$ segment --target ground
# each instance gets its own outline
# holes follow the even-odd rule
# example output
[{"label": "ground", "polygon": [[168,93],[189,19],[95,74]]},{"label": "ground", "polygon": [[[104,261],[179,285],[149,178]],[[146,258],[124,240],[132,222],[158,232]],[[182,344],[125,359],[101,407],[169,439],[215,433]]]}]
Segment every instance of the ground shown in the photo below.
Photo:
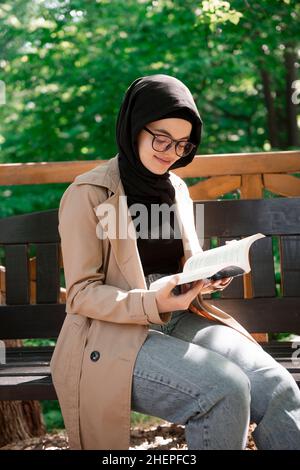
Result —
[{"label": "ground", "polygon": [[[131,445],[130,449],[135,450],[147,450],[151,449],[170,450],[182,450],[187,449],[184,437],[184,428],[181,426],[175,425],[162,421],[160,425],[144,426],[140,426],[131,430]],[[10,444],[1,448],[0,450],[65,450],[69,449],[67,437],[65,431],[60,431],[55,433],[50,433],[38,438],[34,438]],[[251,425],[249,429],[248,441],[246,450],[257,450],[251,436],[251,432],[254,430],[254,425]]]}]

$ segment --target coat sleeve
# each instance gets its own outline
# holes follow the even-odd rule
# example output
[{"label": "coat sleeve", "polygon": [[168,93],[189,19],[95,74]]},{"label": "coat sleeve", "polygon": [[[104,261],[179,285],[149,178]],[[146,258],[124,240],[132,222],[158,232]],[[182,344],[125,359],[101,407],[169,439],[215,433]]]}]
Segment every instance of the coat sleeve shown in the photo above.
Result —
[{"label": "coat sleeve", "polygon": [[170,319],[171,312],[159,313],[155,297],[155,292],[144,289],[123,290],[115,286],[104,284],[105,276],[103,270],[103,241],[96,236],[96,226],[99,221],[93,209],[107,198],[105,188],[88,184],[71,184],[61,198],[59,209],[59,224],[58,228],[60,236],[66,287],[66,313],[78,314],[99,320],[127,324],[163,324]]}]

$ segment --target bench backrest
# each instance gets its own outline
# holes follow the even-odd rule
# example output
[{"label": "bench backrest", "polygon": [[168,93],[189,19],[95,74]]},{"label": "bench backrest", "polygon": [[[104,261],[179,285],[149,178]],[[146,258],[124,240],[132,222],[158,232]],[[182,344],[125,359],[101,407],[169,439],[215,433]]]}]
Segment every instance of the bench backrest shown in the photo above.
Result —
[{"label": "bench backrest", "polygon": [[[244,299],[244,288],[243,277],[238,277],[219,295],[219,299],[212,299],[214,304],[233,314],[239,321],[251,331],[262,332],[300,332],[300,198],[272,198],[273,199],[205,201],[195,201],[194,205],[199,204],[204,204],[204,230],[205,236],[204,249],[209,249],[212,237],[217,237],[217,246],[224,245],[226,240],[237,239],[260,232],[266,235],[265,239],[260,240],[252,245],[250,252],[252,299]],[[275,260],[275,246],[278,246],[280,255],[279,260]]]},{"label": "bench backrest", "polygon": [[[59,303],[60,285],[60,239],[58,231],[58,209],[9,217],[0,220],[0,246],[3,245],[4,259],[1,263],[5,265],[5,305],[0,305],[0,323],[1,339],[48,338],[57,337],[65,315],[65,305]],[[30,282],[29,261],[32,254],[36,255],[36,300],[34,304],[30,303]]]}]

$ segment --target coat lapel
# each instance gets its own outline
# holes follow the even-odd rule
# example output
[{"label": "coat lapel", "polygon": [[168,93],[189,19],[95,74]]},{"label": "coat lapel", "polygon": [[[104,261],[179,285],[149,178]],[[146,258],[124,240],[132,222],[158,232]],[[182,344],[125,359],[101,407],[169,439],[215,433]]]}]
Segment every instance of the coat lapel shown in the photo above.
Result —
[{"label": "coat lapel", "polygon": [[103,206],[101,203],[96,209],[96,213],[103,230],[109,239],[114,256],[119,268],[131,289],[138,288],[143,289],[147,289],[147,287],[138,250],[135,232],[129,229],[132,227],[132,219],[127,205],[123,186],[120,179],[115,193],[104,202],[108,210],[111,211],[111,219],[115,224],[115,232],[108,230],[107,223],[107,217],[103,212]]},{"label": "coat lapel", "polygon": [[[95,210],[103,230],[107,235],[110,241],[111,247],[118,265],[131,289],[138,288],[147,289],[146,283],[140,257],[138,251],[136,235],[131,216],[126,201],[124,189],[121,180],[120,181],[114,194],[105,201],[105,206],[107,210],[111,210],[111,216],[116,228],[115,234],[107,228],[107,212],[105,212],[102,203]],[[201,250],[201,248],[195,230],[192,229],[194,223],[193,216],[193,207],[185,197],[180,189],[180,185],[173,183],[175,190],[175,207],[182,239],[185,261],[193,254]]]}]

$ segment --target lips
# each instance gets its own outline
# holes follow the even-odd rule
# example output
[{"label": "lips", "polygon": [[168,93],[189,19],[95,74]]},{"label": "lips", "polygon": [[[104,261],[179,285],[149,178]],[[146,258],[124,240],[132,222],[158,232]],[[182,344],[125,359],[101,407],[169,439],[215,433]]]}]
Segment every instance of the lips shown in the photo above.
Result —
[{"label": "lips", "polygon": [[156,156],[157,155],[154,155],[157,159],[165,163],[171,163],[171,160],[166,160]]}]

